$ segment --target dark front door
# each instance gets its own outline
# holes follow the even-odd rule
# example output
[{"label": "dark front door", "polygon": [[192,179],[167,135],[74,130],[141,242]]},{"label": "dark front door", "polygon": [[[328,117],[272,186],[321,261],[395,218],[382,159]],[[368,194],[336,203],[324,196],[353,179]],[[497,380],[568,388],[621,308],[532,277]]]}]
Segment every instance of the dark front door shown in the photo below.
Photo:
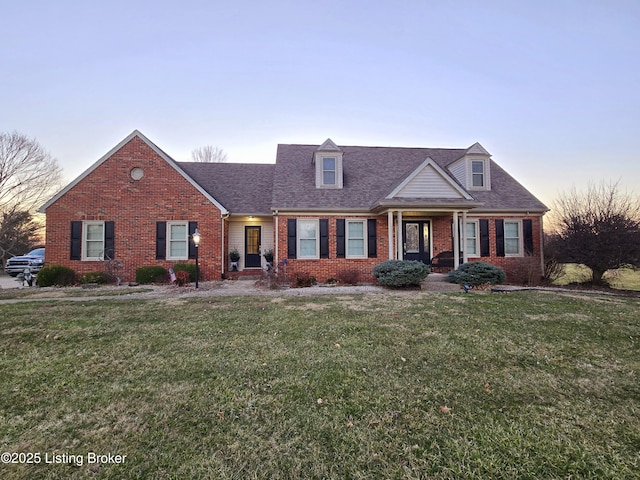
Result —
[{"label": "dark front door", "polygon": [[430,221],[403,221],[403,233],[404,259],[420,261],[428,265],[431,260],[430,223]]},{"label": "dark front door", "polygon": [[261,265],[261,257],[260,253],[261,237],[261,226],[245,226],[245,268],[260,267]]}]

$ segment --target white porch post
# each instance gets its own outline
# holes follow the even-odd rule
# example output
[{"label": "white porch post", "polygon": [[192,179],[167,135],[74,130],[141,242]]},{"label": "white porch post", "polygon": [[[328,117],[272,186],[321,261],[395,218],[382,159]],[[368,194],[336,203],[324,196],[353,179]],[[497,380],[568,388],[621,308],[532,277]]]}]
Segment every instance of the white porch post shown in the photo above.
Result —
[{"label": "white porch post", "polygon": [[462,215],[462,238],[461,243],[463,250],[463,256],[462,263],[468,263],[467,240],[467,230],[466,226],[467,222],[467,212],[463,210]]},{"label": "white porch post", "polygon": [[460,261],[459,254],[460,248],[458,230],[459,230],[458,217],[458,212],[454,210],[452,217],[453,217],[452,222],[453,233],[454,261],[454,269],[457,269],[459,266],[459,259]]},{"label": "white porch post", "polygon": [[397,255],[397,259],[402,261],[403,257],[403,244],[402,237],[403,239],[402,220],[402,211],[398,209],[397,216],[397,228],[396,233]]},{"label": "white porch post", "polygon": [[389,260],[394,259],[394,245],[393,241],[394,237],[393,232],[393,213],[390,209],[388,212],[388,254]]}]

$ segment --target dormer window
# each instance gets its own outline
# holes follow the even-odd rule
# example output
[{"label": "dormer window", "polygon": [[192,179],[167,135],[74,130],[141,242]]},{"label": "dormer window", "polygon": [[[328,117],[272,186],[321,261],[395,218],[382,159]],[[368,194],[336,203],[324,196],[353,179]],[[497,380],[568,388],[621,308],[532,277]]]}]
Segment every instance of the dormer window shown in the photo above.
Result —
[{"label": "dormer window", "polygon": [[313,159],[315,164],[316,176],[316,188],[339,189],[343,188],[343,151],[328,138],[315,152]]},{"label": "dormer window", "polygon": [[472,170],[472,186],[475,188],[483,188],[485,185],[484,161],[480,160],[475,160],[471,162]]},{"label": "dormer window", "polygon": [[466,154],[446,167],[466,190],[491,190],[491,155],[478,142],[467,149]]},{"label": "dormer window", "polygon": [[322,186],[336,186],[336,157],[322,157]]}]

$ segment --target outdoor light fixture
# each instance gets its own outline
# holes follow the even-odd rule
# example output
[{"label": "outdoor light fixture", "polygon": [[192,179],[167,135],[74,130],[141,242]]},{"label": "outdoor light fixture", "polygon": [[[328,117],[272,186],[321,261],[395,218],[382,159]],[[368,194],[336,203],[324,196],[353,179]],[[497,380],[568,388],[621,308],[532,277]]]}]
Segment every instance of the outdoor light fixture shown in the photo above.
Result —
[{"label": "outdoor light fixture", "polygon": [[195,232],[192,234],[192,238],[195,246],[195,258],[196,262],[195,279],[195,287],[199,289],[199,272],[198,257],[199,257],[198,253],[198,249],[200,241],[200,234],[196,226]]}]

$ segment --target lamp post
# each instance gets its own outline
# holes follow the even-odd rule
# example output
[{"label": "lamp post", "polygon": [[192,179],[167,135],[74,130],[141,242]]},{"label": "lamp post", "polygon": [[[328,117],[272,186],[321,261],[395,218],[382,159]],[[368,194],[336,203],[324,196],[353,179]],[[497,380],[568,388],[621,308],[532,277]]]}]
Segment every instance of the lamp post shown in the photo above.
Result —
[{"label": "lamp post", "polygon": [[198,256],[199,258],[198,252],[199,254],[198,249],[200,241],[200,232],[199,234],[197,227],[192,235],[192,237],[195,247],[195,259],[196,263],[195,280],[195,288],[199,288],[199,271]]}]

